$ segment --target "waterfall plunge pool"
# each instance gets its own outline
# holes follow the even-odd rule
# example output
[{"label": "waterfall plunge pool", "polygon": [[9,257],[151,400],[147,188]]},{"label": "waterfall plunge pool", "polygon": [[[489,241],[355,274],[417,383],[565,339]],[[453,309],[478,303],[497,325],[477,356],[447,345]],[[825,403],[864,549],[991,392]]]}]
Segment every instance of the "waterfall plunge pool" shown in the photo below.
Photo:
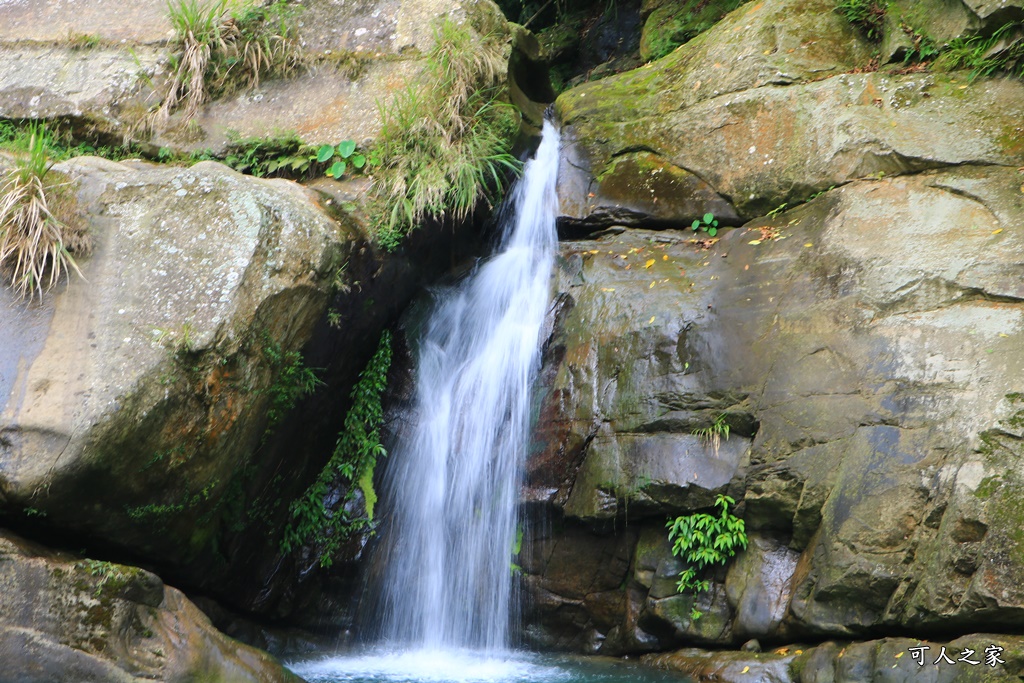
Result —
[{"label": "waterfall plunge pool", "polygon": [[292,662],[287,667],[310,683],[692,683],[692,679],[675,672],[668,672],[644,667],[632,662],[603,657],[578,657],[515,652],[500,654],[453,650],[421,650],[389,651],[378,649],[360,653],[351,653]]}]

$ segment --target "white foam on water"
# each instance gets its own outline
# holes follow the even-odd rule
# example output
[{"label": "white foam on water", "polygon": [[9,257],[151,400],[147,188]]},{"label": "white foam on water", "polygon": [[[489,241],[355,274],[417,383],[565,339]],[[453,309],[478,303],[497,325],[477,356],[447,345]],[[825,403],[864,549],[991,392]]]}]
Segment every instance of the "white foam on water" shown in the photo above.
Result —
[{"label": "white foam on water", "polygon": [[311,683],[360,683],[366,681],[375,681],[383,683],[563,683],[571,679],[571,675],[563,668],[537,663],[531,656],[519,653],[502,656],[487,656],[474,651],[456,650],[423,650],[396,651],[379,650],[360,655],[330,657],[320,660],[289,664],[290,669]]}]

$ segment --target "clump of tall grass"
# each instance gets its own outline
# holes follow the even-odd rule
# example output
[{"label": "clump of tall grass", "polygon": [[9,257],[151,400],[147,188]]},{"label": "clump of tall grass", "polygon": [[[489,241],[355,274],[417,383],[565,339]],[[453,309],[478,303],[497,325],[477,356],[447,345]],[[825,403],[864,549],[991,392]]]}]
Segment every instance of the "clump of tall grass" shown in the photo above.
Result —
[{"label": "clump of tall grass", "polygon": [[258,86],[261,76],[285,76],[298,68],[301,62],[301,49],[294,23],[295,7],[281,0],[263,6],[245,5],[232,9],[226,0],[216,0],[209,4],[200,4],[200,0],[172,0],[168,6],[169,16],[180,47],[172,59],[172,73],[161,103],[148,127],[157,130],[165,128],[171,114],[180,109],[184,123],[191,121],[205,102],[215,97]]},{"label": "clump of tall grass", "polygon": [[81,227],[69,225],[58,217],[61,212],[55,205],[68,200],[63,196],[64,184],[51,182],[50,173],[52,164],[47,153],[48,137],[44,127],[32,125],[29,129],[27,152],[16,160],[14,168],[8,172],[0,189],[0,266],[7,271],[11,286],[23,297],[40,296],[73,270],[82,275],[71,253],[83,253],[89,249],[89,237]]},{"label": "clump of tall grass", "polygon": [[942,70],[971,69],[970,80],[991,76],[996,73],[1003,72],[1024,76],[1024,22],[1011,22],[1002,26],[988,37],[978,36],[952,39],[945,47],[935,63],[936,68]]},{"label": "clump of tall grass", "polygon": [[417,224],[431,218],[464,221],[482,201],[491,204],[499,198],[508,171],[519,171],[518,161],[508,152],[519,121],[515,109],[503,99],[505,92],[502,80],[505,58],[501,41],[496,35],[481,36],[447,18],[438,27],[435,44],[428,56],[425,72],[381,110],[382,125],[374,155],[378,162],[373,190],[377,217],[377,239],[385,248],[394,249]]}]

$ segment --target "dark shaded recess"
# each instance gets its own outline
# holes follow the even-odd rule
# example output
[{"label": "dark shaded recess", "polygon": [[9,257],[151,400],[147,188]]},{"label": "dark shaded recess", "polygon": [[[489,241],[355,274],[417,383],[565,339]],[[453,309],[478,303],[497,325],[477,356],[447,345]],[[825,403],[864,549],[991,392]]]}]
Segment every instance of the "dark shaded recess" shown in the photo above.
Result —
[{"label": "dark shaded recess", "polygon": [[546,51],[556,95],[568,84],[576,84],[593,76],[598,77],[615,73],[639,66],[639,44],[642,25],[639,0],[500,0],[496,2],[510,21],[524,25],[537,36]]}]

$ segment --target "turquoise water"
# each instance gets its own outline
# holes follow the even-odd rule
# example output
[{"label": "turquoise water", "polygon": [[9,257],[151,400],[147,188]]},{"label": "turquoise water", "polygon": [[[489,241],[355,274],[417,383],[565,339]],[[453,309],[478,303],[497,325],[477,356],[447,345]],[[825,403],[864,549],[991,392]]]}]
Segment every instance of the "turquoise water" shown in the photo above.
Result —
[{"label": "turquoise water", "polygon": [[665,672],[614,659],[555,656],[516,652],[499,655],[484,655],[472,652],[419,650],[415,651],[391,652],[377,650],[365,653],[341,655],[290,663],[288,667],[310,683],[692,683],[692,679],[677,673]]}]

